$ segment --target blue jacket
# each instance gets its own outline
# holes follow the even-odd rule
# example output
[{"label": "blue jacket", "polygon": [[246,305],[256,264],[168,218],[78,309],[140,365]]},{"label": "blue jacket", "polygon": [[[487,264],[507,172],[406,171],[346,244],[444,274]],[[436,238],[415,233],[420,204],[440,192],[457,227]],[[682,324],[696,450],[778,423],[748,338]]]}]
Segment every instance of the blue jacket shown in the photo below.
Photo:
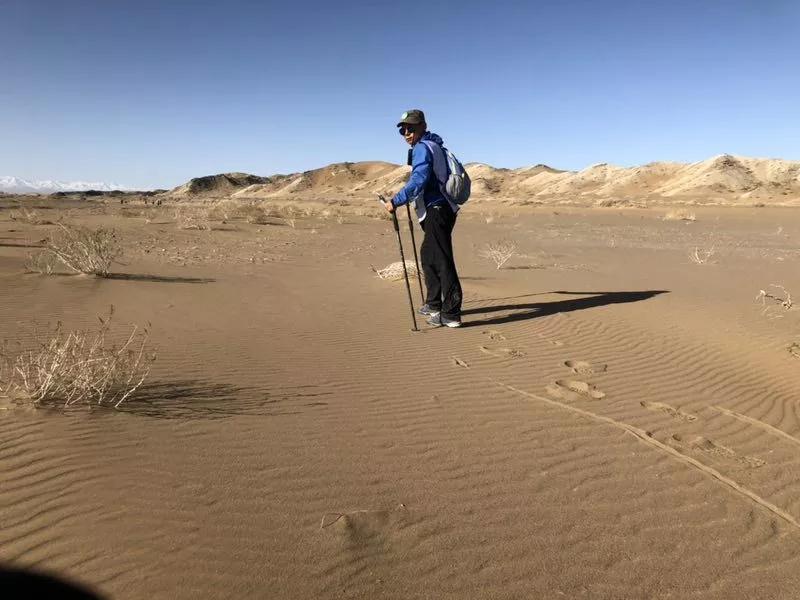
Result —
[{"label": "blue jacket", "polygon": [[[411,149],[411,160],[412,172],[408,182],[395,196],[392,200],[393,206],[401,206],[416,199],[421,196],[426,208],[447,202],[440,190],[439,184],[433,170],[433,156],[426,144],[419,142]],[[441,146],[443,142],[442,138],[436,134],[427,131],[422,139],[431,141]]]}]

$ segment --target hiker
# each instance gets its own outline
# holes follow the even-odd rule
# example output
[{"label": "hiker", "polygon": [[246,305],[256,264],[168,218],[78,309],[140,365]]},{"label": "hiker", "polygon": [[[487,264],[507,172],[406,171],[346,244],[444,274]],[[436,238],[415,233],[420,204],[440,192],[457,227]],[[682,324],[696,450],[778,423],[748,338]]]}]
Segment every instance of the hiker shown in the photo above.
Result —
[{"label": "hiker", "polygon": [[385,206],[391,213],[398,207],[410,202],[414,203],[420,225],[424,232],[424,239],[421,246],[421,261],[427,289],[426,303],[419,309],[419,313],[430,317],[427,322],[434,326],[461,327],[462,291],[453,256],[452,235],[459,207],[442,193],[440,181],[434,171],[434,152],[438,152],[443,158],[442,137],[428,131],[424,113],[417,109],[404,112],[398,125],[399,132],[410,146],[408,164],[412,166],[412,172],[408,182]]}]

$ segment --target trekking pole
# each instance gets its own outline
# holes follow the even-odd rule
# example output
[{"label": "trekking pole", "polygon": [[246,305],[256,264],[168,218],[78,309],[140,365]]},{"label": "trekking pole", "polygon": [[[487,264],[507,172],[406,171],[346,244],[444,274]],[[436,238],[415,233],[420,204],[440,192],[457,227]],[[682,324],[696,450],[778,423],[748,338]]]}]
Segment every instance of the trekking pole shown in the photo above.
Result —
[{"label": "trekking pole", "polygon": [[421,274],[419,262],[417,253],[417,249],[415,239],[414,229],[409,205],[410,204],[406,203],[409,226],[414,252],[415,263],[417,271],[419,288],[421,297],[421,301],[424,306],[425,300],[421,280]]},{"label": "trekking pole", "polygon": [[[413,331],[418,331],[410,288],[402,244],[398,221],[396,211],[392,211],[393,225],[396,232],[401,260],[403,268],[405,282],[413,326]],[[379,199],[385,206],[387,200],[380,196]]]}]

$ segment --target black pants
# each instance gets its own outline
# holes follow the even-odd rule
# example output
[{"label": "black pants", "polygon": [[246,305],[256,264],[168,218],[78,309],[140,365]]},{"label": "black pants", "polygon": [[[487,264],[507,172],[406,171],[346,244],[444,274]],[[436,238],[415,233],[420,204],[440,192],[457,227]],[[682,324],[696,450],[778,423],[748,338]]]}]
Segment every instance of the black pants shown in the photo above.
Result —
[{"label": "black pants", "polygon": [[428,207],[426,216],[421,225],[425,234],[421,249],[421,260],[427,288],[426,302],[431,308],[440,310],[444,317],[456,319],[461,317],[462,291],[454,260],[452,242],[452,232],[457,218],[448,204]]}]

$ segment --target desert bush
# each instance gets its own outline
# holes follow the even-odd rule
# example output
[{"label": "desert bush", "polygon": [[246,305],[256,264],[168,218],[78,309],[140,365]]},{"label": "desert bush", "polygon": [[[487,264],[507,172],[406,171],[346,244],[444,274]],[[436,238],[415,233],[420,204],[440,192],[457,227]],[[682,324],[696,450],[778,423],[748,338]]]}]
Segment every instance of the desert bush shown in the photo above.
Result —
[{"label": "desert bush", "polygon": [[515,242],[510,241],[489,242],[480,253],[480,256],[491,260],[495,263],[498,270],[511,258],[516,254],[517,246]]},{"label": "desert bush", "polygon": [[60,262],[54,254],[46,251],[30,255],[29,256],[25,266],[26,272],[44,275],[51,275],[55,273],[59,270]]},{"label": "desert bush", "polygon": [[691,262],[701,265],[709,263],[710,259],[714,256],[716,252],[713,246],[707,249],[701,249],[697,247],[689,253],[689,258]]},{"label": "desert bush", "polygon": [[294,205],[285,205],[279,208],[278,209],[278,215],[285,219],[295,218],[301,214],[301,211]]},{"label": "desert bush", "polygon": [[49,220],[43,219],[39,213],[35,210],[29,210],[23,207],[18,211],[12,211],[9,216],[12,221],[20,222],[32,225],[49,225],[54,224]]},{"label": "desert bush", "polygon": [[57,266],[63,265],[73,272],[105,277],[108,275],[111,264],[123,253],[113,229],[101,228],[94,229],[86,227],[59,223],[58,230],[53,233],[45,245],[44,256],[31,257],[27,266],[39,273],[51,274]]},{"label": "desert bush", "polygon": [[259,206],[243,201],[231,199],[225,199],[212,204],[207,210],[209,220],[225,222],[240,219],[252,223],[262,221],[267,217],[264,209]]},{"label": "desert bush", "polygon": [[344,223],[344,216],[341,211],[337,208],[323,208],[319,214],[319,218],[326,222],[329,219],[336,219],[336,222],[340,224]]},{"label": "desert bush", "polygon": [[386,209],[370,205],[366,207],[357,208],[351,213],[355,216],[364,217],[372,219],[385,220],[392,221],[392,215]]},{"label": "desert bush", "polygon": [[6,344],[0,350],[0,394],[16,402],[27,403],[37,406],[60,404],[65,407],[78,404],[119,406],[137,391],[148,375],[156,354],[145,351],[150,334],[147,328],[140,330],[136,325],[120,345],[110,344],[107,340],[113,314],[113,306],[107,318],[98,317],[101,325],[97,331],[82,330],[66,332],[60,322],[44,339],[37,340],[36,349],[11,353]]},{"label": "desert bush", "polygon": [[[387,266],[381,269],[376,269],[375,267],[371,267],[372,269],[380,279],[394,281],[404,279],[403,262],[398,261]],[[417,271],[416,264],[412,261],[405,260],[405,265],[409,277],[413,277],[417,276]]]},{"label": "desert bush", "polygon": [[764,307],[764,312],[767,312],[768,307],[767,302],[769,301],[782,307],[787,310],[791,309],[793,306],[793,300],[790,293],[783,285],[775,284],[770,284],[767,289],[772,289],[776,292],[769,292],[763,289],[759,291],[759,293],[756,298],[757,302],[759,299]]},{"label": "desert bush", "polygon": [[668,212],[663,216],[663,220],[668,221],[679,220],[692,222],[696,221],[696,217],[695,213],[690,213],[684,210],[678,209],[680,210],[672,210]]},{"label": "desert bush", "polygon": [[184,230],[210,230],[211,226],[209,221],[208,210],[204,208],[196,207],[180,206],[175,208],[174,216],[177,227]]},{"label": "desert bush", "polygon": [[273,205],[267,204],[262,204],[260,208],[261,208],[267,218],[281,218],[280,208]]},{"label": "desert bush", "polygon": [[246,219],[248,223],[262,225],[269,224],[269,218],[267,214],[263,209],[259,209],[259,213],[252,213],[247,216]]},{"label": "desert bush", "polygon": [[227,221],[232,219],[238,207],[237,202],[230,200],[220,200],[205,208],[205,212],[206,216],[209,221]]}]

